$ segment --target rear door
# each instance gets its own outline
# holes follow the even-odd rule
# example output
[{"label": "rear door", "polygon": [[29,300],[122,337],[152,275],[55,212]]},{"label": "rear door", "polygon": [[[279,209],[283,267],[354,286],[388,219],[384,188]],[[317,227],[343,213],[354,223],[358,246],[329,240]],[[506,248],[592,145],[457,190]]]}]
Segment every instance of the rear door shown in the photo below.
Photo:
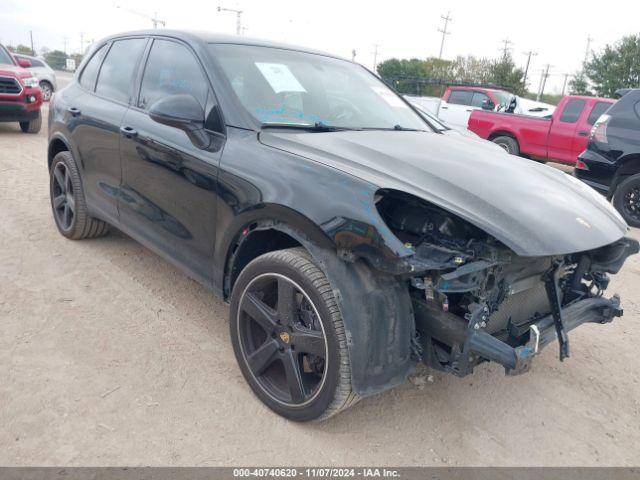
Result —
[{"label": "rear door", "polygon": [[476,108],[472,106],[474,92],[470,90],[460,89],[452,89],[446,102],[442,102],[439,111],[438,116],[448,124],[466,129],[471,112]]},{"label": "rear door", "polygon": [[147,42],[146,38],[130,38],[114,41],[101,47],[92,57],[84,68],[79,80],[82,93],[69,99],[67,113],[69,117],[68,125],[74,142],[77,146],[82,166],[84,192],[90,212],[112,223],[118,224],[117,200],[121,178],[120,155],[120,123],[127,109],[130,96],[132,92],[133,80]]},{"label": "rear door", "polygon": [[579,120],[576,134],[573,141],[572,148],[573,154],[576,158],[586,149],[590,132],[597,119],[611,107],[612,102],[598,101],[593,101],[584,111]]},{"label": "rear door", "polygon": [[202,106],[204,118],[211,118],[215,105],[214,96],[202,65],[194,53],[186,44],[168,39],[155,38],[152,43],[141,78],[138,98],[122,121],[121,157],[122,161],[122,195],[120,199],[120,212],[122,227],[136,239],[186,268],[201,282],[210,283],[215,233],[215,219],[217,200],[217,175],[224,137],[205,122],[212,140],[209,149],[199,149],[183,130],[156,122],[149,117],[148,110],[156,102],[173,94],[191,94]]},{"label": "rear door", "polygon": [[574,138],[577,134],[579,121],[585,110],[586,100],[574,98],[567,101],[561,113],[556,116],[551,126],[548,139],[548,155],[549,159],[565,163],[574,164],[577,159],[577,154],[574,154]]}]

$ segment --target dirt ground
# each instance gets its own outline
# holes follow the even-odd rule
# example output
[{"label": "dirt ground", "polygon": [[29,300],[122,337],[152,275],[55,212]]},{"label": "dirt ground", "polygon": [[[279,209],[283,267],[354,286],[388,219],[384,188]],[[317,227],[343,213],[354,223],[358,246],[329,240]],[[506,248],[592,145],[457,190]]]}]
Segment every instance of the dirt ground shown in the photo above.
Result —
[{"label": "dirt ground", "polygon": [[348,411],[321,424],[294,424],[274,415],[255,398],[241,376],[229,342],[226,305],[164,261],[120,233],[92,241],[72,242],[57,234],[50,212],[45,154],[46,128],[37,136],[21,134],[16,124],[0,124],[0,465],[209,465],[438,465],[637,465],[640,452],[640,358],[637,341],[640,336],[640,256],[631,259],[608,291],[621,293],[626,313],[624,318],[606,326],[586,325],[571,334],[572,357],[561,365],[556,344],[545,349],[528,375],[506,378],[498,365],[481,366],[473,376],[461,379],[437,373],[421,387],[411,383],[363,401]]}]

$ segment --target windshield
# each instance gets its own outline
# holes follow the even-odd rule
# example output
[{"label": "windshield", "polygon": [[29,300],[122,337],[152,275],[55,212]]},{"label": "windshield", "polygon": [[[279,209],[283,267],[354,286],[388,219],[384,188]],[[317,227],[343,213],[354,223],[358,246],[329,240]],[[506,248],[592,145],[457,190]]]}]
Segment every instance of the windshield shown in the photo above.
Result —
[{"label": "windshield", "polygon": [[397,95],[376,77],[357,64],[320,55],[275,48],[243,45],[211,44],[210,49],[213,59],[218,62],[239,100],[249,113],[262,124],[315,125],[359,129],[411,129],[424,130],[428,128],[418,115]]},{"label": "windshield", "polygon": [[14,63],[10,55],[6,49],[2,46],[0,44],[0,64],[5,64],[14,65]]},{"label": "windshield", "polygon": [[416,103],[412,103],[413,107],[426,117],[426,120],[430,123],[432,127],[440,132],[450,130],[450,127],[446,126],[441,120],[421,106]]}]

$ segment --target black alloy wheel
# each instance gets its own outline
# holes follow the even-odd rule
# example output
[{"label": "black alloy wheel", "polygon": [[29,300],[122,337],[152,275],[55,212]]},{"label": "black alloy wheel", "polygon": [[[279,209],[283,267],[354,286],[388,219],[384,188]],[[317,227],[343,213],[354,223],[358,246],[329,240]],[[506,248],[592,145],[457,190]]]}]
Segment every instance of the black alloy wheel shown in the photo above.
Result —
[{"label": "black alloy wheel", "polygon": [[69,170],[65,163],[60,162],[55,165],[53,172],[52,197],[52,202],[54,213],[58,224],[63,231],[70,231],[73,225],[75,218],[76,201],[75,200],[73,186]]},{"label": "black alloy wheel", "polygon": [[328,358],[328,353],[324,330],[317,309],[302,288],[290,279],[282,275],[273,273],[260,275],[252,280],[241,295],[238,319],[242,354],[252,375],[261,388],[274,400],[286,406],[302,406],[312,401],[320,390],[326,378],[325,369]]}]

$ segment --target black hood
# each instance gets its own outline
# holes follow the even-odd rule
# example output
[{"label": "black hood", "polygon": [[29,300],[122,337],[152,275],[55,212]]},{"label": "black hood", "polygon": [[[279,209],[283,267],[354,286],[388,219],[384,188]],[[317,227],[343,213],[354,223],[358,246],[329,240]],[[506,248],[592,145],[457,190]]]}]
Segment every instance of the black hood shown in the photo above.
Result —
[{"label": "black hood", "polygon": [[306,132],[274,132],[260,132],[260,140],[263,144],[295,154],[356,176],[380,188],[393,189],[409,193],[448,210],[492,235],[520,255],[529,256],[557,255],[589,250],[612,243],[624,236],[628,227],[617,212],[596,192],[578,180],[556,169],[491,149],[463,138],[449,137],[433,133],[393,131],[351,131],[322,133]]}]

